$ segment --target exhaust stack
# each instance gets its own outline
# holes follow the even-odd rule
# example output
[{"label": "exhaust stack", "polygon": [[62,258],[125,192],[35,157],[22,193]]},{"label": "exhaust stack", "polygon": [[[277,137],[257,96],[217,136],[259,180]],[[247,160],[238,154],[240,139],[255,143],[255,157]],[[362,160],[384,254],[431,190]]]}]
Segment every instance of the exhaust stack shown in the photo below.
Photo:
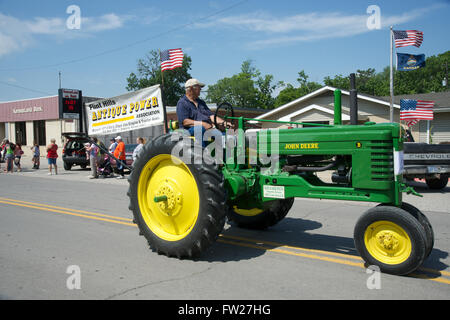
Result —
[{"label": "exhaust stack", "polygon": [[357,125],[358,123],[358,112],[357,97],[356,82],[355,73],[351,73],[350,76],[350,124],[353,125]]}]

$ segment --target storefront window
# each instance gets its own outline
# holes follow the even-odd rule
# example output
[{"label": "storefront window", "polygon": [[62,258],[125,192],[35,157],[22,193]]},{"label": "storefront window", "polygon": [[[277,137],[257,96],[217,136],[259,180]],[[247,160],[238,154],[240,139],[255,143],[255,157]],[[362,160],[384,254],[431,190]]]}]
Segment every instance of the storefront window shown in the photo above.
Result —
[{"label": "storefront window", "polygon": [[15,143],[18,143],[22,145],[26,145],[26,122],[15,122]]},{"label": "storefront window", "polygon": [[34,142],[41,146],[47,145],[46,144],[46,135],[45,124],[45,120],[38,120],[33,122]]}]

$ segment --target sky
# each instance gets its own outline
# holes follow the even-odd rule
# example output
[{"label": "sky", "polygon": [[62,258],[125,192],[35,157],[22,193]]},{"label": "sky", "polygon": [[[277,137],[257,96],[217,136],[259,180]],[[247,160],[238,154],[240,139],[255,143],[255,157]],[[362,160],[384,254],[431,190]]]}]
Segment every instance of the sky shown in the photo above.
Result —
[{"label": "sky", "polygon": [[[311,81],[322,83],[325,76],[346,75],[359,69],[375,68],[377,72],[389,65],[390,50],[389,28],[392,24],[395,30],[420,30],[425,34],[421,48],[411,47],[399,48],[394,52],[415,54],[436,55],[450,49],[450,18],[450,0],[370,1],[231,0],[227,1],[206,0],[122,1],[93,0],[89,1],[42,0],[38,1],[0,0],[0,102],[55,95],[59,86],[58,72],[61,72],[62,88],[81,89],[84,96],[111,97],[126,93],[127,78],[131,72],[137,72],[137,61],[151,50],[180,48],[193,59],[190,74],[208,85],[215,84],[218,80],[237,74],[243,61],[250,59],[262,75],[272,74],[276,82],[281,81],[297,86],[298,71],[304,70]],[[78,8],[80,20],[74,19],[73,5]],[[379,21],[372,9],[374,5],[379,9]]]}]

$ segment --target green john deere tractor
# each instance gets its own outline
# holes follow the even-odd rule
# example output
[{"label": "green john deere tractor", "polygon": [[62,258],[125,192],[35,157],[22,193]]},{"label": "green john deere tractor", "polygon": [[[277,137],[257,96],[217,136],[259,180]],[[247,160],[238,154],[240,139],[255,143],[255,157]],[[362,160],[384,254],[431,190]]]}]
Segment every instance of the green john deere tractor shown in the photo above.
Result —
[{"label": "green john deere tractor", "polygon": [[[341,92],[335,91],[335,125],[281,129],[249,129],[255,122],[264,120],[235,117],[230,105],[223,104],[215,112],[225,111],[224,119],[237,122],[237,130],[225,129],[223,149],[208,150],[212,156],[219,155],[221,161],[206,161],[205,149],[191,137],[183,134],[177,134],[176,123],[171,123],[171,131],[148,142],[135,162],[129,180],[130,209],[142,235],[146,238],[151,248],[158,253],[180,258],[191,258],[199,255],[216,240],[223,228],[226,218],[243,228],[263,229],[274,225],[283,219],[292,207],[295,197],[375,202],[380,204],[362,214],[354,229],[354,240],[357,251],[368,265],[377,265],[382,272],[401,275],[411,273],[419,267],[432,250],[434,237],[432,228],[428,220],[420,210],[402,200],[402,192],[415,192],[403,183],[401,173],[402,167],[403,133],[399,124],[393,123],[354,125],[341,125]],[[322,171],[332,171],[332,182],[323,182],[316,174]],[[297,127],[303,123],[271,121]]]}]

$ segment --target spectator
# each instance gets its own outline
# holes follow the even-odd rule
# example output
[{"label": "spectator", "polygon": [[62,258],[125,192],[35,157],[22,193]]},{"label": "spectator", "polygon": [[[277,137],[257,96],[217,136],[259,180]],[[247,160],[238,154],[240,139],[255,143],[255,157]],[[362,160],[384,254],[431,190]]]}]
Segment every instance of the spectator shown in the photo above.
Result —
[{"label": "spectator", "polygon": [[[88,144],[88,146],[86,147],[89,157],[91,169],[91,175],[88,177],[91,179],[98,178],[97,168],[98,158],[97,160],[98,152],[99,150],[95,143],[92,144]],[[95,137],[94,140],[95,142],[98,141]]]},{"label": "spectator", "polygon": [[46,151],[47,149],[47,156],[49,168],[49,172],[48,175],[52,175],[52,166],[54,167],[55,175],[57,175],[57,166],[56,161],[58,157],[57,151],[58,147],[54,138],[53,137],[50,141],[52,142],[47,146]]},{"label": "spectator", "polygon": [[132,159],[133,157],[133,164],[136,159],[138,154],[139,154],[142,149],[144,145],[144,139],[142,137],[138,137],[137,140],[138,145],[136,147],[133,152]]},{"label": "spectator", "polygon": [[5,145],[6,139],[3,139],[0,145],[0,170],[1,168],[1,162],[2,164],[5,160],[4,159],[4,155]]},{"label": "spectator", "polygon": [[17,167],[17,172],[21,172],[21,167],[20,163],[21,157],[23,154],[24,153],[21,147],[21,145],[22,144],[18,143],[15,145],[14,152],[14,163]]},{"label": "spectator", "polygon": [[117,143],[114,138],[111,138],[110,141],[111,143],[109,147],[109,152],[113,154],[117,146]]},{"label": "spectator", "polygon": [[5,141],[4,150],[4,157],[6,164],[6,168],[5,172],[9,172],[13,173],[14,154],[14,150],[15,148],[14,144],[7,140]]},{"label": "spectator", "polygon": [[86,159],[89,160],[90,160],[89,153],[87,150],[90,146],[90,143],[86,143],[84,144],[84,148],[86,151]]},{"label": "spectator", "polygon": [[102,165],[104,161],[104,157],[106,148],[104,144],[101,140],[99,140],[96,138],[94,138],[94,142],[95,141],[98,148],[97,165]]},{"label": "spectator", "polygon": [[31,149],[33,153],[32,164],[33,162],[33,169],[39,169],[40,163],[40,152],[39,145],[36,143],[35,142],[32,148],[31,146]]},{"label": "spectator", "polygon": [[114,157],[120,160],[121,161],[117,161],[117,167],[119,175],[116,179],[124,179],[124,169],[123,162],[124,164],[126,160],[125,149],[125,145],[123,141],[122,140],[121,136],[117,136],[115,139],[117,143],[117,147],[115,149],[114,153]]}]

